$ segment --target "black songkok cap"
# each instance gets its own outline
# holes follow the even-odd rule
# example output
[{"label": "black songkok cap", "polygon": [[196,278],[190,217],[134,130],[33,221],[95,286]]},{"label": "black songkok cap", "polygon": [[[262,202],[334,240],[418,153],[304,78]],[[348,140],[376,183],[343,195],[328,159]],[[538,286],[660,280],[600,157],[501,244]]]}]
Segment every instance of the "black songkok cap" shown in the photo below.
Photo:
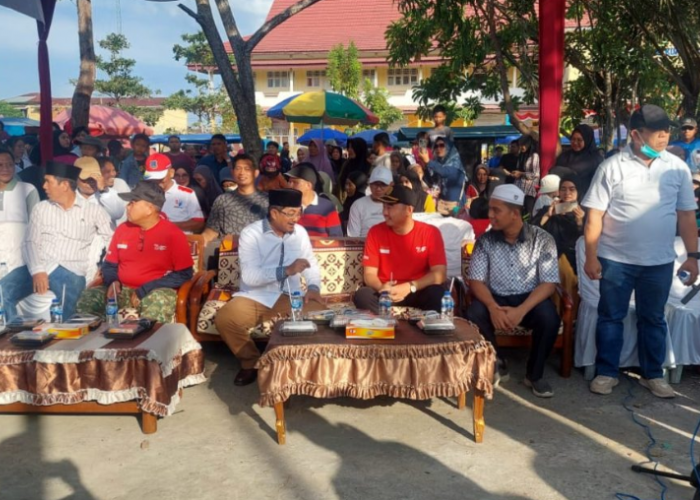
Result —
[{"label": "black songkok cap", "polygon": [[81,168],[71,165],[55,161],[49,161],[46,165],[46,175],[50,175],[67,179],[77,181],[81,172]]},{"label": "black songkok cap", "polygon": [[272,206],[300,208],[302,200],[302,195],[300,191],[293,189],[278,189],[269,191],[269,205]]}]

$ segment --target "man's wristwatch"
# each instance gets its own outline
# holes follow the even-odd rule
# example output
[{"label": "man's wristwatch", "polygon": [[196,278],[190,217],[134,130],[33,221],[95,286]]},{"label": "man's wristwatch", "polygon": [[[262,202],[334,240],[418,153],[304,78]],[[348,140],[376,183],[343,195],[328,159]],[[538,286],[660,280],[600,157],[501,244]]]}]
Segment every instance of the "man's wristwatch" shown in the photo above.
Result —
[{"label": "man's wristwatch", "polygon": [[417,289],[416,284],[414,281],[412,281],[408,284],[410,284],[410,293],[416,293]]},{"label": "man's wristwatch", "polygon": [[700,259],[700,252],[688,252],[687,255],[687,257],[691,258]]}]

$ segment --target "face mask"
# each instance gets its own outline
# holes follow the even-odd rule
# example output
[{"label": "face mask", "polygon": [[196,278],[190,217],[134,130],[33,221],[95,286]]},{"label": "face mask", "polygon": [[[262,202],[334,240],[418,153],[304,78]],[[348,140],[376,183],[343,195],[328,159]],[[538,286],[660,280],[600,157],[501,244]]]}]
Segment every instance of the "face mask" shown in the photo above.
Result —
[{"label": "face mask", "polygon": [[640,149],[640,152],[646,156],[651,159],[656,159],[660,157],[661,153],[655,150],[646,144],[642,138],[641,135],[638,134],[639,139],[642,141],[642,145]]}]

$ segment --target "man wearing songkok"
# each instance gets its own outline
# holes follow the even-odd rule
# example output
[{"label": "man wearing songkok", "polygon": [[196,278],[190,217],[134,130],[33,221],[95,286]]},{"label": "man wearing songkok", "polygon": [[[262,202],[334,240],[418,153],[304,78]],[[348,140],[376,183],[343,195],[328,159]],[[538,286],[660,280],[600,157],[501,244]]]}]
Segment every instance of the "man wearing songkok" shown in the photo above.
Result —
[{"label": "man wearing songkok", "polygon": [[367,234],[363,258],[365,287],[360,288],[356,293],[354,299],[355,305],[360,309],[367,309],[375,313],[379,311],[378,299],[381,292],[387,291],[394,305],[420,308],[426,310],[439,311],[445,289],[443,285],[446,275],[446,257],[443,240],[439,229],[428,224],[414,220],[412,216],[417,197],[412,190],[401,185],[393,186],[392,192],[381,197],[385,222],[373,226]]},{"label": "man wearing songkok", "polygon": [[247,225],[266,217],[268,210],[268,194],[260,191],[256,188],[255,182],[259,172],[253,157],[246,154],[239,154],[233,158],[232,175],[232,179],[237,183],[237,189],[233,191],[226,191],[215,200],[206,223],[206,228],[202,234],[206,244],[218,237],[231,234],[238,236]]},{"label": "man wearing songkok", "polygon": [[50,290],[57,298],[62,299],[64,288],[63,314],[66,319],[74,314],[78,298],[86,284],[86,275],[89,265],[87,257],[94,238],[101,238],[107,246],[112,235],[110,218],[102,207],[92,204],[76,193],[77,182],[81,169],[74,166],[51,161],[47,163],[44,187],[49,199],[36,205],[31,214],[25,242],[25,256],[27,264],[12,271],[5,279],[3,289],[7,313],[10,320],[16,313],[16,303],[34,292],[42,295]]},{"label": "man wearing songkok", "polygon": [[[22,247],[31,211],[39,202],[39,196],[37,190],[30,184],[21,182],[15,174],[15,165],[12,155],[9,151],[0,149],[0,236],[0,263],[5,263],[9,272],[26,264],[22,254]],[[0,285],[5,287],[5,279],[0,277]]]},{"label": "man wearing songkok", "polygon": [[584,231],[586,257],[584,271],[591,280],[599,280],[600,295],[596,334],[596,376],[589,387],[592,392],[600,395],[610,394],[618,382],[618,372],[623,341],[623,322],[628,313],[630,300],[633,292],[637,319],[637,350],[641,377],[638,382],[659,398],[674,398],[674,391],[664,379],[662,365],[665,359],[668,331],[665,315],[665,308],[674,276],[675,249],[674,244],[677,231],[683,241],[687,257],[679,269],[688,273],[687,284],[694,284],[698,275],[698,239],[695,212],[697,205],[693,192],[691,172],[680,158],[666,152],[672,123],[663,108],[647,104],[634,112],[630,118],[629,144],[623,151],[603,162],[598,168],[582,204],[589,211]]},{"label": "man wearing songkok", "polygon": [[79,167],[81,171],[77,182],[78,194],[91,203],[103,207],[112,220],[112,227],[116,228],[119,220],[123,217],[126,207],[126,202],[119,197],[116,190],[107,186],[102,175],[99,163],[94,157],[83,156],[76,160],[74,166]]},{"label": "man wearing songkok", "polygon": [[175,170],[172,166],[170,158],[164,154],[156,153],[149,156],[145,161],[144,181],[157,181],[165,193],[165,203],[162,210],[171,222],[187,233],[199,233],[204,228],[205,218],[195,192],[190,188],[178,185],[174,180]]},{"label": "man wearing songkok", "polygon": [[302,217],[297,223],[304,227],[310,236],[321,236],[342,237],[343,233],[339,215],[333,202],[327,198],[319,196],[315,190],[319,184],[319,174],[313,165],[309,163],[302,163],[291,169],[286,175],[289,179],[289,187],[300,191],[302,195]]},{"label": "man wearing songkok", "polygon": [[560,323],[560,319],[551,298],[559,279],[556,243],[551,235],[541,228],[523,223],[522,210],[525,198],[524,192],[514,185],[502,185],[495,188],[489,200],[489,217],[492,229],[477,239],[470,263],[468,277],[470,287],[474,297],[467,311],[467,317],[476,324],[482,334],[497,349],[500,381],[504,381],[508,375],[504,359],[496,343],[495,330],[511,331],[519,324],[532,330],[532,342],[524,383],[537,397],[552,397],[553,392],[550,386],[543,378],[545,362],[555,343]]},{"label": "man wearing songkok", "polygon": [[372,226],[384,222],[382,196],[390,192],[394,183],[393,180],[393,175],[390,169],[383,167],[378,167],[373,169],[369,180],[369,184],[371,195],[357,199],[351,206],[348,220],[347,235],[353,237],[365,237]]},{"label": "man wearing songkok", "polygon": [[117,296],[119,308],[132,307],[138,310],[141,317],[154,319],[160,322],[172,322],[177,300],[177,289],[193,277],[193,263],[187,238],[181,230],[161,214],[165,199],[164,191],[157,184],[141,181],[131,192],[118,195],[127,203],[127,221],[119,226],[115,232],[102,267],[103,286],[85,290],[78,301],[77,312],[104,315],[106,299]]},{"label": "man wearing songkok", "polygon": [[290,315],[290,294],[301,289],[301,275],[305,279],[307,291],[304,300],[304,310],[318,310],[324,308],[320,293],[321,275],[307,231],[297,223],[301,215],[302,194],[293,189],[270,190],[268,217],[249,225],[241,232],[239,240],[239,259],[241,271],[240,290],[216,315],[215,324],[225,342],[240,361],[242,367],[233,382],[237,385],[248,385],[256,379],[257,372],[254,368],[260,354],[249,334],[250,329],[262,322],[277,317]]}]

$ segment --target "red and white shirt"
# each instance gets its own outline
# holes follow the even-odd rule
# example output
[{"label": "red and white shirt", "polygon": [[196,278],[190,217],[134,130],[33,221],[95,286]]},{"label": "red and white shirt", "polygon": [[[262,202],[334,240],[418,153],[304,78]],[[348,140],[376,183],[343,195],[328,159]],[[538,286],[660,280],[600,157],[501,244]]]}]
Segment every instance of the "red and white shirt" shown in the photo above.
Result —
[{"label": "red and white shirt", "polygon": [[173,182],[171,186],[165,193],[165,204],[162,210],[171,222],[184,222],[192,220],[197,221],[204,221],[204,216],[195,192],[191,189],[187,187],[179,185]]},{"label": "red and white shirt", "polygon": [[180,229],[161,215],[161,220],[152,228],[145,230],[134,224],[126,222],[118,226],[112,238],[105,260],[110,263],[118,265],[118,277],[120,282],[127,287],[135,289],[147,283],[161,278],[172,271],[180,271],[193,267],[193,262],[187,237]]}]

